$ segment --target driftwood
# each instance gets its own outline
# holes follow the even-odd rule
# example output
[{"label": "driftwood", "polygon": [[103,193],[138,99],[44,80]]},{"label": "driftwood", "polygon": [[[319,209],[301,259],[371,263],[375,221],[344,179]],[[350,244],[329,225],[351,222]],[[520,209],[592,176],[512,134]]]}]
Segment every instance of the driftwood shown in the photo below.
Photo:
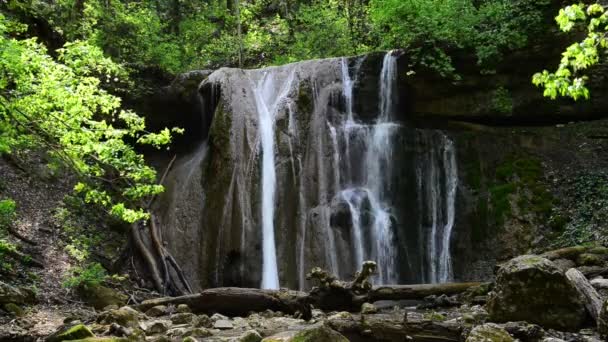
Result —
[{"label": "driftwood", "polygon": [[602,306],[602,299],[598,293],[588,280],[581,272],[574,268],[570,268],[565,274],[567,278],[577,291],[579,294],[587,310],[594,320],[597,322]]},{"label": "driftwood", "polygon": [[268,290],[241,288],[218,288],[205,290],[200,293],[178,297],[170,297],[147,300],[134,307],[141,311],[145,311],[157,305],[172,305],[187,304],[194,313],[204,313],[208,314],[219,313],[230,316],[245,316],[252,312],[262,312],[267,310],[278,311],[292,315],[299,315],[306,320],[311,318],[311,308],[308,302],[308,295],[302,292],[286,290]]}]

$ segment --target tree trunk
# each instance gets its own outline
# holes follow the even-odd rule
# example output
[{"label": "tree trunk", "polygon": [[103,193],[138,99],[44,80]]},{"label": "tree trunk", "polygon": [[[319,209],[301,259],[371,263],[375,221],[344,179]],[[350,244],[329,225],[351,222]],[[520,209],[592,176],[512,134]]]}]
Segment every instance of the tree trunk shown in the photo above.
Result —
[{"label": "tree trunk", "polygon": [[593,287],[585,276],[581,272],[574,268],[570,268],[566,273],[566,276],[570,282],[578,292],[585,305],[586,309],[596,322],[598,322],[598,318],[602,307],[602,301],[600,296],[597,291]]},{"label": "tree trunk", "polygon": [[286,290],[268,290],[241,288],[216,288],[202,291],[201,293],[177,297],[168,297],[148,300],[137,306],[135,308],[141,311],[145,311],[152,307],[159,305],[171,305],[187,304],[194,313],[204,313],[208,314],[219,313],[230,316],[245,316],[252,312],[262,312],[267,310],[280,311],[286,314],[292,315],[299,314],[305,319],[311,319],[311,311],[307,294],[301,292]]}]

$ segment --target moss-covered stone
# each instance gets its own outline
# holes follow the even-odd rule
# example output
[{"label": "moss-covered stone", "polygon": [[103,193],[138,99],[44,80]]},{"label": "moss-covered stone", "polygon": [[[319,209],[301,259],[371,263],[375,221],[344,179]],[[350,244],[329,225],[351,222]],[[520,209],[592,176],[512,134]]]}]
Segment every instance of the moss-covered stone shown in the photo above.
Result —
[{"label": "moss-covered stone", "polygon": [[466,342],[512,342],[515,340],[509,334],[506,330],[495,324],[487,323],[488,324],[481,325],[474,328],[469,335],[466,340]]},{"label": "moss-covered stone", "polygon": [[80,340],[88,338],[95,337],[91,330],[83,324],[78,324],[71,327],[60,330],[46,339],[47,342],[56,342],[76,340]]},{"label": "moss-covered stone", "polygon": [[6,303],[8,304],[4,304],[3,309],[8,312],[14,316],[19,317],[23,316],[25,313],[25,311],[19,306],[13,303]]},{"label": "moss-covered stone", "polygon": [[349,342],[344,336],[328,327],[324,325],[318,324],[299,331],[288,331],[262,339],[262,342],[317,342],[321,341],[326,342]]},{"label": "moss-covered stone", "polygon": [[116,323],[122,326],[132,328],[138,327],[140,313],[133,309],[127,306],[115,310],[111,310],[100,314],[97,320],[100,323],[107,324]]},{"label": "moss-covered stone", "polygon": [[602,257],[602,255],[597,254],[585,253],[584,253],[579,255],[576,259],[576,264],[579,266],[600,266],[604,264],[605,258]]},{"label": "moss-covered stone", "polygon": [[487,308],[491,321],[497,322],[520,321],[525,321],[560,330],[575,330],[581,327],[586,318],[586,311],[577,293],[560,269],[547,259],[538,256],[526,255],[511,260],[500,267],[497,275],[495,287],[488,299]]},{"label": "moss-covered stone", "polygon": [[119,307],[124,305],[129,297],[113,289],[97,284],[85,284],[78,287],[77,292],[81,299],[88,304],[99,310],[114,305]]}]

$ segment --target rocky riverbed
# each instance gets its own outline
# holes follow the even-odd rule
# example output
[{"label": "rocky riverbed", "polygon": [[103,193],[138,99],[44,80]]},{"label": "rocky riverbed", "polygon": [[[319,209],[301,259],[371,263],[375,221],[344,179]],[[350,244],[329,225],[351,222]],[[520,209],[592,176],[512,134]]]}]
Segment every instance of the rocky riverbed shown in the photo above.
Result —
[{"label": "rocky riverbed", "polygon": [[[601,341],[600,332],[605,331],[606,309],[593,313],[587,305],[587,301],[565,273],[580,269],[586,273],[599,297],[605,302],[607,280],[600,274],[605,272],[606,248],[575,247],[550,252],[540,255],[526,255],[515,258],[499,267],[495,282],[471,288],[460,294],[449,297],[444,295],[426,297],[420,301],[388,301],[363,304],[358,312],[325,312],[313,308],[311,320],[303,320],[298,313],[291,315],[269,310],[251,313],[242,317],[229,317],[220,313],[200,312],[185,304],[148,306],[144,305],[123,305],[118,301],[98,310],[84,306],[55,308],[54,323],[48,322],[46,331],[32,328],[40,323],[42,307],[37,308],[35,294],[27,289],[0,283],[0,302],[5,312],[1,319],[0,341],[25,341],[44,340],[53,342],[79,340],[94,341],[222,341],[248,342],[301,341],[498,341]],[[599,261],[591,273],[588,264],[589,258]],[[121,296],[110,296],[112,301]]]}]

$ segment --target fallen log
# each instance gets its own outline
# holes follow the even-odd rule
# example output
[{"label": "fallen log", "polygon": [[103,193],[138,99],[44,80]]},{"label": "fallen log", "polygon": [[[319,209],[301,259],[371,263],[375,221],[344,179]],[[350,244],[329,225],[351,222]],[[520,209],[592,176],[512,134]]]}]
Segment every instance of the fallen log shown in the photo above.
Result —
[{"label": "fallen log", "polygon": [[167,297],[148,300],[134,307],[142,312],[158,305],[174,305],[185,304],[189,306],[193,312],[210,314],[218,313],[230,316],[245,316],[252,312],[262,312],[267,310],[280,311],[286,314],[299,316],[307,321],[312,315],[312,307],[327,311],[342,311],[359,312],[363,303],[387,300],[421,300],[430,295],[454,295],[462,293],[473,287],[483,285],[483,283],[458,283],[407,285],[386,285],[373,287],[368,279],[375,271],[376,264],[368,261],[363,264],[361,271],[356,273],[352,282],[338,280],[328,272],[318,268],[313,269],[309,275],[309,279],[314,279],[319,282],[319,286],[314,286],[309,293],[294,291],[285,289],[277,290],[267,290],[247,288],[217,288],[205,290],[200,293],[176,297]]},{"label": "fallen log", "polygon": [[594,321],[598,322],[598,318],[600,314],[602,307],[602,299],[598,293],[588,280],[581,272],[574,268],[570,268],[566,273],[566,276],[569,281],[577,291],[583,302],[587,310],[594,320]]},{"label": "fallen log", "polygon": [[453,283],[431,284],[403,285],[386,285],[373,287],[367,297],[369,301],[373,302],[383,300],[412,300],[423,299],[428,296],[433,295],[442,295],[444,294],[449,296],[462,293],[473,287],[484,285],[484,283],[476,282],[471,282],[467,283]]},{"label": "fallen log", "polygon": [[439,322],[425,319],[415,320],[405,320],[393,315],[381,314],[375,315],[356,315],[348,316],[336,315],[329,318],[327,324],[333,329],[339,332],[352,341],[426,341],[437,341],[454,342],[461,341],[462,327],[456,323]]},{"label": "fallen log", "polygon": [[302,292],[287,290],[267,290],[244,288],[217,288],[205,290],[197,294],[175,297],[169,297],[147,300],[134,307],[141,311],[145,311],[157,305],[174,305],[187,304],[194,313],[202,313],[209,314],[218,313],[230,316],[246,316],[251,312],[262,312],[267,310],[278,311],[291,315],[298,315],[307,320],[311,318],[312,314],[307,294]]}]

